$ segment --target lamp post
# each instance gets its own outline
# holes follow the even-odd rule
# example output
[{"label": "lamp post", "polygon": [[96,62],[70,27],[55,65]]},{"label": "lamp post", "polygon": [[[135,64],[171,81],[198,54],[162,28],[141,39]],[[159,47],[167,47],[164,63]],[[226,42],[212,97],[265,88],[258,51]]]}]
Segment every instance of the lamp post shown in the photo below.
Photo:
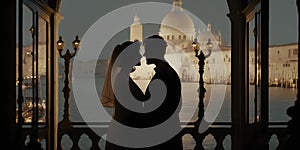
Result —
[{"label": "lamp post", "polygon": [[[204,82],[203,77],[204,71],[205,59],[209,57],[211,54],[212,47],[213,45],[210,38],[208,41],[206,45],[206,47],[209,53],[206,55],[205,56],[202,50],[201,51],[199,45],[200,44],[196,41],[198,40],[195,38],[192,44],[192,46],[195,52],[195,57],[197,57],[199,61],[198,60],[199,70],[200,77],[199,82],[199,86],[198,90],[199,94],[199,103],[198,118],[196,122],[196,129],[198,129],[201,121],[204,116],[204,98],[206,90],[204,86]],[[200,51],[200,55],[199,52],[199,50]]]},{"label": "lamp post", "polygon": [[76,54],[79,49],[80,43],[80,41],[78,35],[72,43],[72,44],[74,51],[72,54],[68,48],[66,52],[63,56],[62,52],[64,49],[64,41],[63,41],[61,36],[60,36],[58,41],[57,42],[57,48],[59,52],[60,57],[64,59],[65,70],[64,71],[65,74],[64,87],[62,91],[64,95],[65,100],[64,107],[64,111],[63,118],[62,122],[68,121],[66,122],[70,123],[70,118],[69,120],[70,112],[69,106],[70,100],[70,94],[71,90],[69,86],[69,79],[70,65],[70,61]]}]

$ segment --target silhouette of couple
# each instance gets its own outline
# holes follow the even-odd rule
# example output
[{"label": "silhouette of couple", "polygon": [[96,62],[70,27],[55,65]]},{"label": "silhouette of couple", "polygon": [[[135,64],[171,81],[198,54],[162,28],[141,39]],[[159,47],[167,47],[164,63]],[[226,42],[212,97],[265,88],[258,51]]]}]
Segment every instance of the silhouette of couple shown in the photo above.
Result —
[{"label": "silhouette of couple", "polygon": [[167,43],[163,38],[157,35],[153,35],[143,40],[143,44],[145,48],[144,56],[146,57],[147,64],[153,64],[157,67],[154,68],[155,73],[149,83],[145,92],[143,92],[130,76],[130,73],[134,71],[134,66],[139,65],[139,62],[142,57],[139,51],[142,43],[139,41],[127,41],[118,45],[114,48],[108,70],[107,78],[112,81],[105,81],[111,83],[110,87],[114,92],[107,92],[110,90],[103,88],[103,95],[109,95],[106,97],[112,97],[106,106],[110,107],[114,107],[114,111],[113,118],[108,129],[105,149],[108,150],[131,149],[176,150],[182,150],[182,139],[180,133],[181,130],[179,116],[179,112],[181,108],[181,82],[176,72],[168,63],[164,58],[166,51]]}]

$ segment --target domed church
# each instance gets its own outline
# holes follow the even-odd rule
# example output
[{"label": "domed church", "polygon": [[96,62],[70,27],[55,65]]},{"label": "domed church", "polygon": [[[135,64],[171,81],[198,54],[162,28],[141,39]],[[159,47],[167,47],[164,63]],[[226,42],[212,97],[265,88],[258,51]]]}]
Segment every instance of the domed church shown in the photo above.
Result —
[{"label": "domed church", "polygon": [[[198,60],[195,55],[192,45],[194,39],[197,39],[201,50],[206,48],[202,46],[205,46],[209,38],[213,44],[213,48],[216,49],[222,44],[222,38],[220,33],[212,33],[212,29],[211,24],[207,24],[207,29],[203,29],[201,32],[200,29],[196,29],[194,23],[192,19],[188,14],[183,11],[182,0],[173,0],[172,8],[165,16],[161,22],[160,28],[158,34],[164,38],[168,42],[166,58],[170,64],[174,67],[182,81],[196,81],[199,79],[198,68]],[[130,27],[130,41],[138,40],[142,41],[143,37],[143,31],[142,25],[140,22],[140,18],[136,15],[134,17],[132,25]]]}]

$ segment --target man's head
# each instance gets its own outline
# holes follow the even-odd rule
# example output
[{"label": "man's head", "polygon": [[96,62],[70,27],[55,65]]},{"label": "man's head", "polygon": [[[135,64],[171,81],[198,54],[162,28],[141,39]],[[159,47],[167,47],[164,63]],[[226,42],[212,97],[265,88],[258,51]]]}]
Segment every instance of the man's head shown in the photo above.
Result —
[{"label": "man's head", "polygon": [[153,35],[143,40],[144,48],[145,46],[145,51],[144,56],[148,58],[160,58],[164,57],[164,56],[166,52],[167,43],[161,36],[157,35]]}]

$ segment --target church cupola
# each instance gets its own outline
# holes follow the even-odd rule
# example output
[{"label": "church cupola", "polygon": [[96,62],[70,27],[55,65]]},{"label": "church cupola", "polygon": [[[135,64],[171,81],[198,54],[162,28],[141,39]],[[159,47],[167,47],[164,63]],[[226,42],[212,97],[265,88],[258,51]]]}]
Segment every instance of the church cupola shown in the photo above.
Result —
[{"label": "church cupola", "polygon": [[173,9],[171,10],[178,10],[182,11],[182,0],[173,0]]}]

